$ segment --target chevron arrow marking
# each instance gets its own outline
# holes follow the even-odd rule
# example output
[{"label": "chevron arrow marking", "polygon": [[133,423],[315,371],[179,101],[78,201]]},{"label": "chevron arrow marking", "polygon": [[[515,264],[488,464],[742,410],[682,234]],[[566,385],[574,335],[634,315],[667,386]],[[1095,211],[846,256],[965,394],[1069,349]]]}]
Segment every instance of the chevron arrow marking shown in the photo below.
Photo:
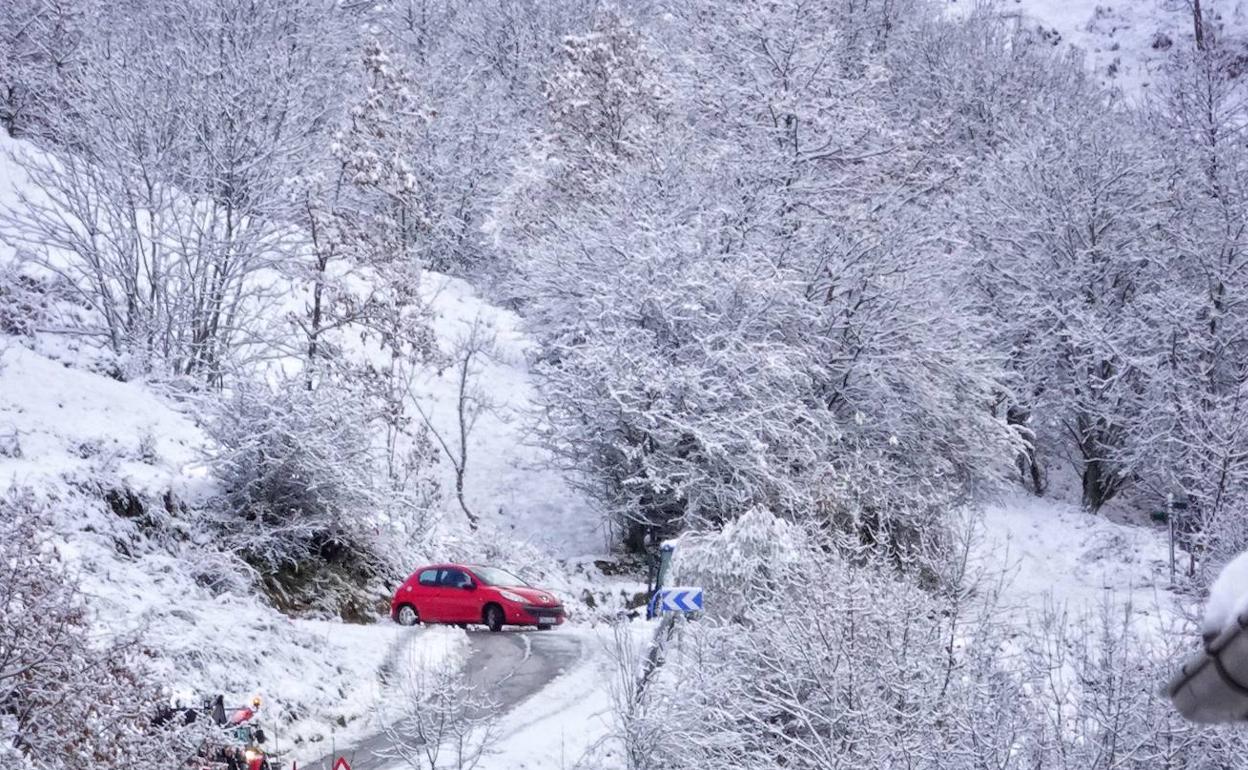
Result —
[{"label": "chevron arrow marking", "polygon": [[673,587],[660,590],[656,597],[656,603],[662,611],[689,612],[699,611],[703,609],[703,589],[699,587]]}]

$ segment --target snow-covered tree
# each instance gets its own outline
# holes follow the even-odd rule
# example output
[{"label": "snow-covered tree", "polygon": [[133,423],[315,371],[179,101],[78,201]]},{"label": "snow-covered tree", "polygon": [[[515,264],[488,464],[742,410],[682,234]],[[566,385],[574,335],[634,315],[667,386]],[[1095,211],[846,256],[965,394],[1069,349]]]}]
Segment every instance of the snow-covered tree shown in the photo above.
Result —
[{"label": "snow-covered tree", "polygon": [[984,183],[975,190],[973,260],[970,278],[981,292],[983,305],[997,318],[1017,378],[1016,397],[1058,452],[1067,454],[1082,481],[1082,504],[1095,511],[1132,481],[1136,442],[1141,441],[1148,380],[1161,364],[1163,324],[1155,301],[1171,270],[1157,222],[1162,217],[1164,174],[1157,156],[1129,115],[1106,108],[1093,92],[1075,100],[1036,135],[1004,153],[986,170]]},{"label": "snow-covered tree", "polygon": [[545,93],[552,138],[559,152],[567,154],[569,166],[583,170],[597,159],[631,156],[645,149],[653,135],[654,125],[662,122],[669,94],[667,85],[661,78],[660,66],[629,19],[609,10],[597,15],[589,32],[564,38],[562,61],[546,82]]},{"label": "snow-covered tree", "polygon": [[1164,360],[1149,397],[1152,420],[1146,428],[1152,447],[1144,459],[1150,464],[1142,485],[1152,505],[1159,508],[1178,497],[1177,525],[1191,551],[1211,550],[1214,563],[1248,546],[1248,525],[1242,513],[1244,480],[1248,480],[1248,423],[1245,419],[1244,399],[1248,394],[1248,344],[1244,299],[1248,297],[1245,202],[1248,194],[1248,153],[1240,137],[1245,110],[1244,85],[1232,73],[1234,55],[1210,38],[1205,50],[1176,57],[1154,105],[1153,124],[1166,143],[1172,214],[1164,224],[1177,258],[1169,287],[1157,310],[1166,318],[1161,333]]},{"label": "snow-covered tree", "polygon": [[178,725],[153,726],[160,692],[139,640],[102,635],[70,570],[62,563],[48,534],[47,514],[31,494],[10,490],[0,495],[0,759],[6,766],[44,770],[63,770],[94,766],[122,766],[138,761],[176,768],[195,754],[199,735]]},{"label": "snow-covered tree", "polygon": [[14,0],[0,7],[0,124],[11,136],[39,135],[46,129],[49,121],[76,107],[65,100],[61,91],[67,80],[76,76],[75,70],[85,34],[83,26],[95,4],[66,0]]},{"label": "snow-covered tree", "polygon": [[1007,439],[1003,421],[991,416],[996,368],[992,359],[969,353],[975,344],[940,282],[942,253],[916,224],[918,217],[896,207],[896,178],[906,156],[876,98],[872,67],[842,67],[844,39],[826,25],[792,21],[803,13],[823,13],[829,23],[838,18],[832,5],[689,6],[679,12],[695,45],[680,64],[668,63],[665,87],[687,112],[645,124],[652,137],[644,153],[597,153],[612,160],[585,166],[578,186],[563,186],[560,167],[537,166],[517,194],[522,215],[511,217],[529,318],[546,342],[542,363],[556,447],[590,473],[587,484],[618,517],[632,547],[639,547],[648,530],[719,524],[757,506],[859,530],[868,539],[890,541],[937,511],[947,498],[996,473],[994,457]]},{"label": "snow-covered tree", "polygon": [[300,4],[220,2],[189,7],[153,0],[145,4],[104,5],[91,20],[95,32],[80,49],[74,75],[61,90],[73,113],[54,114],[41,134],[47,153],[21,152],[17,158],[32,182],[15,207],[4,212],[0,232],[30,262],[63,278],[90,313],[78,332],[112,352],[124,373],[187,376],[218,385],[253,326],[260,291],[252,276],[278,261],[287,215],[283,183],[306,160],[309,139],[323,122],[322,84],[333,74],[317,44],[323,18]]}]

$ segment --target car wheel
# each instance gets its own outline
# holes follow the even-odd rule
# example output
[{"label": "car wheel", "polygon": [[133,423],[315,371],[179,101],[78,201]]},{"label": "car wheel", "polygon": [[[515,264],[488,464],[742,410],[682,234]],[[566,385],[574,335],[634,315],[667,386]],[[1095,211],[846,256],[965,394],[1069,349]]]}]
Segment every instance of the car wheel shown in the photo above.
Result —
[{"label": "car wheel", "polygon": [[414,626],[421,622],[418,611],[412,605],[404,604],[399,609],[397,615],[397,622],[403,626]]},{"label": "car wheel", "polygon": [[503,611],[501,607],[495,604],[486,605],[484,612],[484,622],[492,632],[497,632],[501,631],[505,620]]}]

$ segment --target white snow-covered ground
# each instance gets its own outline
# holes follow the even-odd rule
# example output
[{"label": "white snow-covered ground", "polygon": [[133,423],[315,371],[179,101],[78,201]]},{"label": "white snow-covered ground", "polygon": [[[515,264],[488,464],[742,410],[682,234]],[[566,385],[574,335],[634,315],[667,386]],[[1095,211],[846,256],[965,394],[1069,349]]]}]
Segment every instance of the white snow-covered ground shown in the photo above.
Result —
[{"label": "white snow-covered ground", "polygon": [[201,465],[209,441],[192,419],[139,383],[125,383],[59,362],[0,336],[0,437],[5,437],[8,450],[0,456],[0,485],[37,486],[49,482],[61,482],[103,475],[136,491],[160,494],[172,488],[183,500],[195,500],[211,489]]},{"label": "white snow-covered ground", "polygon": [[[1121,89],[1124,94],[1137,97],[1147,92],[1160,70],[1177,50],[1194,50],[1194,27],[1187,3],[1170,0],[1001,0],[993,6],[997,12],[1017,18],[1020,27],[1040,34],[1054,46],[1074,46],[1084,52],[1088,65],[1101,83]],[[1227,36],[1241,38],[1248,29],[1248,0],[1204,0],[1206,19]],[[946,0],[951,13],[966,13],[976,6],[976,0]]]},{"label": "white snow-covered ground", "polygon": [[1004,609],[1025,614],[1051,604],[1076,613],[1097,613],[1106,603],[1115,608],[1130,605],[1132,614],[1155,625],[1158,613],[1173,610],[1169,568],[1169,547],[1164,528],[1116,522],[1069,504],[1019,493],[985,506],[982,516],[974,522],[973,557],[984,570],[986,582],[1001,584]]}]

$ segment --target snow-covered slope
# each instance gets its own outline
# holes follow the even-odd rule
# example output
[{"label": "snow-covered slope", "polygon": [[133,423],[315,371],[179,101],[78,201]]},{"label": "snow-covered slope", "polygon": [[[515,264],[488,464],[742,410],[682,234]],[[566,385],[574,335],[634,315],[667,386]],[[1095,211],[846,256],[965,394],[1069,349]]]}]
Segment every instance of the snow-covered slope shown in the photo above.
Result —
[{"label": "snow-covered slope", "polygon": [[[325,741],[349,742],[354,734],[375,729],[367,722],[377,697],[377,672],[398,653],[414,645],[423,659],[434,661],[465,653],[465,637],[457,628],[412,632],[387,623],[367,626],[287,618],[254,593],[236,564],[200,542],[185,519],[216,489],[206,461],[215,447],[197,420],[195,399],[140,381],[119,382],[96,364],[96,349],[67,335],[42,331],[30,337],[0,336],[0,493],[11,487],[29,490],[51,513],[49,536],[81,586],[102,630],[111,634],[138,630],[171,691],[222,692],[239,703],[255,692],[265,695],[280,746],[326,747]],[[525,361],[530,344],[514,314],[490,304],[463,281],[428,273],[425,282],[439,344],[450,351],[457,336],[477,318],[497,335],[496,354],[481,362],[477,382],[494,407],[482,414],[471,436],[465,498],[492,529],[533,545],[523,552],[535,560],[585,554],[602,550],[596,513],[528,439],[536,393]],[[414,393],[438,429],[454,430],[457,384],[453,371],[428,371]],[[36,195],[5,151],[37,152],[0,134],[0,205],[12,204],[20,193]],[[443,538],[460,548],[469,537],[453,491],[454,473],[445,460],[436,467],[445,485]],[[0,247],[0,269],[13,266],[16,255],[10,247]],[[442,554],[412,554],[413,561]]]},{"label": "snow-covered slope", "polygon": [[[211,485],[198,462],[207,439],[190,418],[140,384],[119,382],[50,360],[9,341],[0,353],[0,484],[31,490],[53,512],[50,536],[104,629],[111,633],[140,632],[171,692],[221,692],[239,704],[256,692],[266,696],[279,739],[287,743],[327,740],[336,733],[345,738],[364,728],[376,696],[375,677],[393,648],[409,641],[397,625],[353,626],[327,621],[291,620],[239,588],[216,552],[178,539],[178,508],[210,490]],[[461,652],[463,632],[444,630],[417,639],[430,655],[452,655]],[[161,518],[162,543],[148,538],[153,518]],[[152,501],[168,500],[169,510],[151,508]]]},{"label": "snow-covered slope", "polygon": [[35,487],[47,482],[63,482],[94,477],[102,481],[107,477],[135,491],[161,495],[170,489],[183,501],[193,501],[211,490],[201,465],[208,440],[193,420],[139,384],[121,382],[58,362],[0,336],[0,436],[6,437],[7,452],[0,456],[0,479],[6,484]]},{"label": "snow-covered slope", "polygon": [[[1055,46],[1073,46],[1085,52],[1088,64],[1103,84],[1121,88],[1124,93],[1137,97],[1146,92],[1159,71],[1177,50],[1194,50],[1194,27],[1188,3],[1171,0],[1129,0],[1111,3],[1104,0],[1003,0],[995,6],[998,12],[1016,17],[1021,28],[1033,31]],[[1239,42],[1248,30],[1248,3],[1243,0],[1204,0],[1205,19],[1228,38]],[[964,13],[975,6],[974,0],[946,0],[953,13]]]},{"label": "snow-covered slope", "polygon": [[974,547],[976,557],[989,572],[1003,577],[1006,609],[1024,614],[1038,610],[1050,602],[1075,614],[1098,612],[1106,604],[1115,609],[1129,604],[1134,615],[1143,620],[1174,609],[1169,576],[1169,551],[1164,530],[1115,522],[1072,505],[1021,494],[987,505],[980,521]]},{"label": "snow-covered slope", "polygon": [[[584,494],[570,486],[564,474],[554,467],[548,452],[536,444],[531,432],[538,417],[535,385],[527,365],[534,343],[523,331],[517,314],[484,301],[465,281],[434,273],[426,273],[423,288],[435,316],[433,324],[440,344],[448,354],[457,340],[465,338],[477,322],[493,342],[493,352],[476,359],[474,381],[491,407],[481,413],[469,435],[465,493],[466,503],[487,522],[514,537],[535,543],[558,557],[572,557],[603,552],[606,540],[600,527],[604,518]],[[415,383],[414,394],[437,429],[446,437],[457,436],[457,396],[459,380],[455,369],[428,372]],[[444,485],[444,501],[450,517],[462,516],[454,496],[454,471],[449,462],[440,463]]]}]

